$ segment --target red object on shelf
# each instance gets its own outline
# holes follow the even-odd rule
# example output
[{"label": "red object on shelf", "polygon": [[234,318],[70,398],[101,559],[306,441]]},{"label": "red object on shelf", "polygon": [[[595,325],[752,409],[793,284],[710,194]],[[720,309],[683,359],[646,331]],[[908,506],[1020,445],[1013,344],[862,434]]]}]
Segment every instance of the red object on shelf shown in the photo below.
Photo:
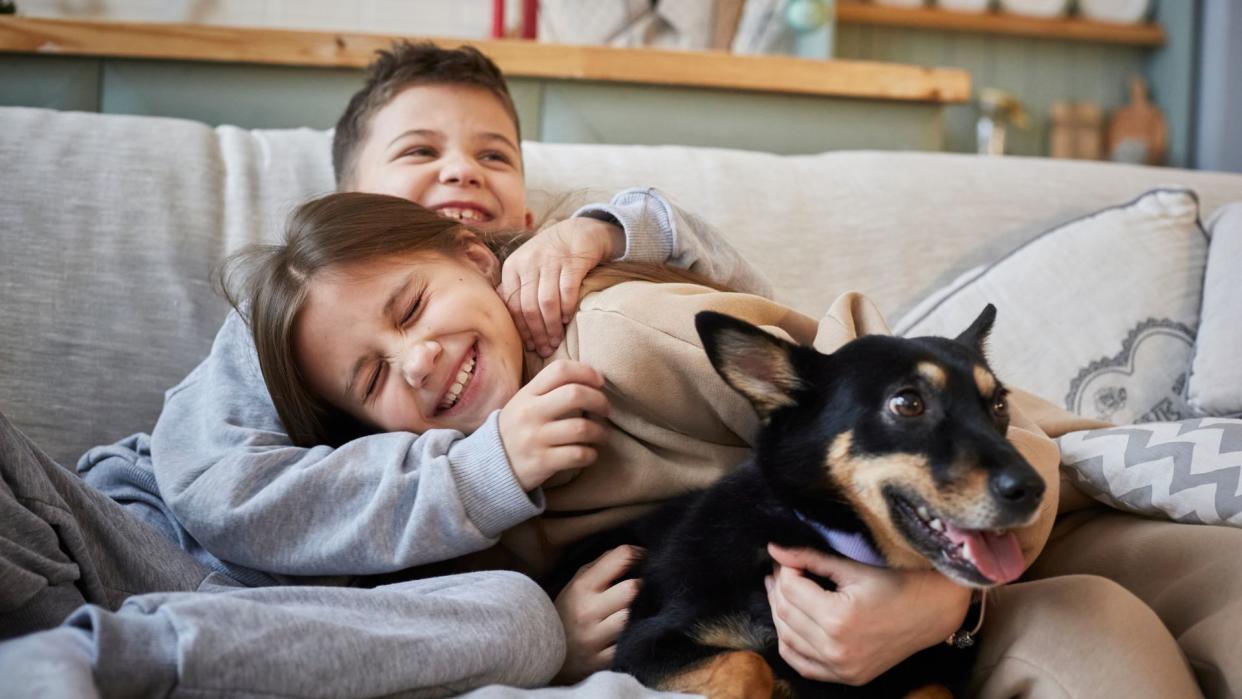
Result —
[{"label": "red object on shelf", "polygon": [[522,33],[522,37],[526,39],[535,39],[537,35],[537,22],[538,0],[523,0]]},{"label": "red object on shelf", "polygon": [[[520,34],[521,38],[528,39],[535,39],[537,35],[538,0],[522,0],[522,12]],[[496,38],[505,38],[507,34],[505,19],[507,0],[493,0],[492,22],[491,37]]]},{"label": "red object on shelf", "polygon": [[491,33],[492,38],[504,38],[505,34],[505,18],[506,0],[493,0],[492,24]]}]

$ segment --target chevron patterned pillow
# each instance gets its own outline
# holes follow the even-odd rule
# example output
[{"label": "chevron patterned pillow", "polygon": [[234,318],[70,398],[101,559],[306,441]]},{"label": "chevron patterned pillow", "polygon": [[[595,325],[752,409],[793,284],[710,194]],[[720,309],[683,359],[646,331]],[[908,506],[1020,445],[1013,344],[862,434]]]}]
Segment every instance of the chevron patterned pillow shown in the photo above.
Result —
[{"label": "chevron patterned pillow", "polygon": [[1203,418],[1171,422],[1159,422],[1069,433],[1058,439],[1063,467],[1082,490],[1096,499],[1118,509],[1190,523],[1242,525],[1242,419]]}]

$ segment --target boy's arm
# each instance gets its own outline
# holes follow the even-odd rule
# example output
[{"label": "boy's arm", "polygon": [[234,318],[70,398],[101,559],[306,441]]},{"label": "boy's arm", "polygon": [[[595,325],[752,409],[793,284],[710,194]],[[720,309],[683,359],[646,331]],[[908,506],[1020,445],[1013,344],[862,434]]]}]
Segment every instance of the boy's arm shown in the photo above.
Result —
[{"label": "boy's arm", "polygon": [[769,280],[753,266],[710,225],[701,219],[673,205],[654,187],[628,189],[619,192],[607,203],[590,204],[579,209],[573,216],[584,216],[614,223],[624,230],[626,242],[625,252],[618,260],[665,264],[690,270],[735,290],[773,298],[773,288]]},{"label": "boy's arm", "polygon": [[358,439],[336,448],[321,446],[308,449],[294,446],[283,429],[262,378],[251,336],[243,318],[234,311],[225,322],[207,359],[168,395],[152,436],[152,455],[159,491],[186,530],[217,557],[272,573],[295,575],[355,575],[389,572],[489,548],[504,530],[542,511],[542,493],[528,494],[518,485],[500,441],[496,413],[469,438],[453,430],[435,430],[420,436],[409,433],[386,433]]}]

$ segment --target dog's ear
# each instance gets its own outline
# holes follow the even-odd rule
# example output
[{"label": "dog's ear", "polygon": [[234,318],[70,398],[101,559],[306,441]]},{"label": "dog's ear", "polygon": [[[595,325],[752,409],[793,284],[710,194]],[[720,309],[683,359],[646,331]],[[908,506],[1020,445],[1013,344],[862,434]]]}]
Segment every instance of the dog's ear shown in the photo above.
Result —
[{"label": "dog's ear", "polygon": [[988,303],[971,325],[957,337],[956,341],[978,352],[981,356],[985,355],[985,345],[992,328],[996,315],[995,305]]},{"label": "dog's ear", "polygon": [[721,313],[703,311],[695,315],[695,326],[714,369],[728,384],[751,402],[761,418],[765,418],[777,409],[795,403],[791,394],[803,384],[792,360],[795,345],[774,336],[749,323]]}]

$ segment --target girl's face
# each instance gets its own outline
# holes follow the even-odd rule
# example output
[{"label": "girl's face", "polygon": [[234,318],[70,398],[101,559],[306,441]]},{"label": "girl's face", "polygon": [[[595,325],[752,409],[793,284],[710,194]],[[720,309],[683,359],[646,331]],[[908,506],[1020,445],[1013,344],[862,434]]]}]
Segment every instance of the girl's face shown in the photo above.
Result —
[{"label": "girl's face", "polygon": [[383,431],[408,431],[419,433],[435,428],[452,428],[468,434],[481,426],[491,412],[504,406],[521,386],[523,355],[519,334],[492,281],[500,266],[494,255],[478,242],[470,242],[465,253],[456,257],[427,251],[326,270],[310,282],[308,297],[295,325],[294,347],[298,363],[314,390],[334,406]]}]

